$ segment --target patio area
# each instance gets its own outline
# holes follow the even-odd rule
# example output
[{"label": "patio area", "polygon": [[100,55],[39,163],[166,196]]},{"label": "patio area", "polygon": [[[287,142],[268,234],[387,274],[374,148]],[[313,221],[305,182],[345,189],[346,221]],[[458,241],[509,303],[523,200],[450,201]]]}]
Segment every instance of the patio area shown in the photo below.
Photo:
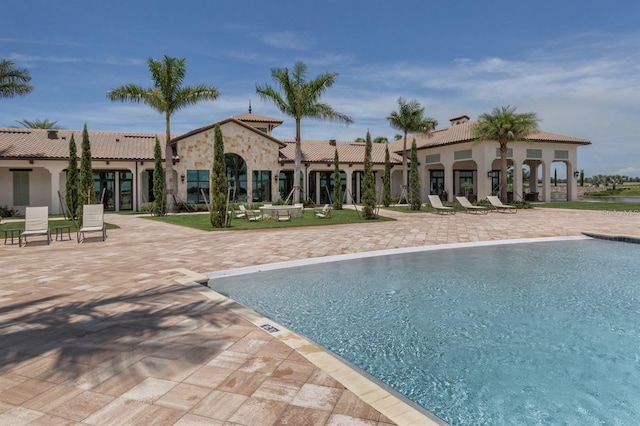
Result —
[{"label": "patio area", "polygon": [[72,241],[31,242],[25,247],[0,244],[0,424],[174,425],[345,425],[425,424],[428,419],[388,396],[365,397],[350,385],[359,377],[345,377],[333,367],[312,361],[315,348],[297,344],[290,345],[255,325],[250,315],[194,281],[207,272],[296,259],[433,244],[536,237],[579,235],[583,232],[640,237],[640,213],[614,214],[610,212],[546,209],[520,210],[516,216],[492,213],[487,215],[406,213],[381,210],[381,214],[398,219],[394,222],[240,231],[205,232],[119,214],[106,215],[105,220],[121,227],[108,232],[107,241],[90,238],[83,245]]}]

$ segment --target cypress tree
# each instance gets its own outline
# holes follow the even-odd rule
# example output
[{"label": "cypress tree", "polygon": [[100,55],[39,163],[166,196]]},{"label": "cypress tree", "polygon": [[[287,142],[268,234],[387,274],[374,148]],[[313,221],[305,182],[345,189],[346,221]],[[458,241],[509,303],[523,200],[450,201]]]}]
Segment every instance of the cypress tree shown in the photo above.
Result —
[{"label": "cypress tree", "polygon": [[382,202],[385,207],[389,207],[391,203],[391,169],[390,156],[388,146],[385,146],[385,167],[383,181],[383,197]]},{"label": "cypress tree", "polygon": [[166,204],[164,198],[165,179],[163,167],[163,163],[160,143],[158,138],[156,135],[154,150],[154,160],[153,183],[153,189],[154,201],[152,207],[152,214],[156,216],[161,216],[165,215]]},{"label": "cypress tree", "polygon": [[93,193],[94,183],[91,159],[91,150],[89,137],[86,122],[83,129],[83,137],[81,147],[80,180],[78,198],[77,213],[80,223],[82,223],[82,209],[85,204],[93,204]]},{"label": "cypress tree", "polygon": [[411,158],[410,156],[411,164],[409,178],[410,210],[420,210],[422,202],[421,197],[421,188],[418,164],[417,148],[415,138],[414,138],[412,143],[411,150]]},{"label": "cypress tree", "polygon": [[67,169],[66,184],[66,202],[69,213],[72,219],[77,216],[78,196],[78,178],[77,149],[73,133],[72,133],[69,144],[69,161]]},{"label": "cypress tree", "polygon": [[341,176],[339,166],[339,156],[337,148],[334,155],[334,166],[333,181],[334,193],[333,208],[336,210],[342,210],[343,206],[343,196],[342,189]]},{"label": "cypress tree", "polygon": [[370,132],[367,131],[365,146],[364,169],[364,175],[362,183],[362,197],[361,201],[363,205],[363,217],[368,220],[376,218],[375,208],[376,206],[376,199],[374,175],[371,154],[372,156],[372,144]]},{"label": "cypress tree", "polygon": [[214,154],[212,169],[210,178],[211,198],[211,202],[210,219],[211,223],[214,228],[221,228],[227,226],[226,220],[227,214],[227,204],[226,206],[227,192],[226,167],[225,161],[223,136],[219,125],[215,125],[215,131],[213,156]]}]

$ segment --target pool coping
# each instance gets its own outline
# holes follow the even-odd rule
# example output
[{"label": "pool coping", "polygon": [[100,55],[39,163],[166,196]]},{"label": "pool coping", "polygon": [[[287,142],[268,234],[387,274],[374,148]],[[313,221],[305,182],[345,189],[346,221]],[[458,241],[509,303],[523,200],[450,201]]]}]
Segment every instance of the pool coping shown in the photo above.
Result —
[{"label": "pool coping", "polygon": [[[395,423],[401,425],[448,425],[450,424],[353,364],[318,344],[290,330],[273,320],[219,293],[204,283],[210,291],[205,295],[286,344],[340,383],[369,405],[383,414]],[[202,274],[210,279],[214,279],[302,266],[357,259],[391,255],[463,248],[556,241],[590,240],[594,237],[584,234],[578,236],[546,237],[485,241],[422,246],[337,255],[280,262],[212,272]]]},{"label": "pool coping", "polygon": [[214,279],[275,270],[300,266],[305,266],[340,261],[382,256],[398,254],[415,253],[429,251],[462,248],[488,246],[542,242],[580,240],[594,239],[590,235],[585,234],[577,236],[547,237],[512,239],[458,243],[440,244],[402,248],[381,250],[357,253],[353,253],[336,255],[264,264],[239,268],[203,273],[211,279]]}]

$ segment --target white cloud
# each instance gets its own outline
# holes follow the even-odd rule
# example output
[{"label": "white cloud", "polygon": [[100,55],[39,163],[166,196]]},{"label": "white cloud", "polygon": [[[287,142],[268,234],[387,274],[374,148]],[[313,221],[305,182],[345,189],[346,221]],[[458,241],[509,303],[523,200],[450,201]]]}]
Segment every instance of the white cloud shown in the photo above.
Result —
[{"label": "white cloud", "polygon": [[282,31],[278,32],[273,32],[265,34],[261,38],[262,42],[269,46],[281,49],[302,50],[308,50],[313,44],[313,40],[309,39],[300,33],[293,31]]}]

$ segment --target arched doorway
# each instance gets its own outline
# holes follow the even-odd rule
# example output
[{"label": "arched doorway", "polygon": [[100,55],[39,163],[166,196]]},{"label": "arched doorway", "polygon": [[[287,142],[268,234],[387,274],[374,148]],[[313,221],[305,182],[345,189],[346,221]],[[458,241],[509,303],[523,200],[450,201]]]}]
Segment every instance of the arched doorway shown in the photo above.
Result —
[{"label": "arched doorway", "polygon": [[551,201],[567,201],[570,199],[568,186],[570,182],[568,174],[569,170],[567,163],[564,161],[553,161],[551,164]]}]

